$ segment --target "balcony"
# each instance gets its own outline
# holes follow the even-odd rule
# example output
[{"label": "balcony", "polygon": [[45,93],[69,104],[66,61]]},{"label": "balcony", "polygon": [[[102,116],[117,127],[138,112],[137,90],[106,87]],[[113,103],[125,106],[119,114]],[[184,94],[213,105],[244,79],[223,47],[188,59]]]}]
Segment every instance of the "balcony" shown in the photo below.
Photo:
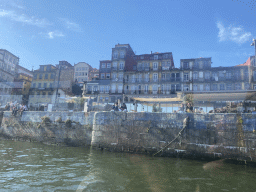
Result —
[{"label": "balcony", "polygon": [[111,70],[113,71],[117,71],[117,67],[112,67]]},{"label": "balcony", "polygon": [[181,80],[180,77],[175,77],[177,78],[171,78],[170,81],[173,82],[179,82]]},{"label": "balcony", "polygon": [[162,70],[170,70],[170,67],[162,67]]},{"label": "balcony", "polygon": [[163,78],[162,77],[161,82],[167,82],[171,81],[171,78]]},{"label": "balcony", "polygon": [[145,67],[145,71],[149,71],[150,69],[150,67]]}]

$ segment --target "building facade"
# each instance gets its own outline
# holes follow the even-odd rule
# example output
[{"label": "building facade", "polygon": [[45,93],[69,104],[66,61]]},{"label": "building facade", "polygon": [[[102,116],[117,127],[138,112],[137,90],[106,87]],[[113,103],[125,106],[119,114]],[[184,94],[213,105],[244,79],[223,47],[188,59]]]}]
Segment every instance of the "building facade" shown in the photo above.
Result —
[{"label": "building facade", "polygon": [[28,103],[29,95],[29,90],[30,90],[33,77],[33,72],[19,65],[17,65],[17,73],[14,80],[15,81],[14,85],[14,89],[12,93],[15,94],[22,95],[22,101],[25,105],[26,104]]},{"label": "building facade", "polygon": [[100,61],[100,65],[99,69],[100,73],[100,80],[87,83],[84,87],[83,95],[88,96],[92,94],[100,97],[100,101],[105,101],[114,102],[123,97],[133,98],[134,97],[157,97],[161,98],[170,97],[175,97],[179,94],[199,93],[238,92],[246,92],[256,90],[256,70],[254,56],[249,57],[247,61],[243,64],[230,67],[212,67],[212,62],[210,57],[204,58],[181,59],[179,68],[175,68],[173,60],[172,52],[135,55],[129,44],[118,44],[112,50],[112,59]]},{"label": "building facade", "polygon": [[78,83],[79,84],[83,85],[84,80],[85,81],[89,81],[90,77],[90,72],[92,71],[92,67],[88,63],[82,62],[80,62],[74,65],[74,82]]},{"label": "building facade", "polygon": [[21,97],[16,95],[11,95],[12,91],[13,91],[14,81],[15,76],[17,73],[17,67],[19,64],[19,57],[16,56],[10,52],[4,49],[0,49],[0,104],[4,106],[7,102],[14,101],[12,102],[16,101],[21,102]]}]

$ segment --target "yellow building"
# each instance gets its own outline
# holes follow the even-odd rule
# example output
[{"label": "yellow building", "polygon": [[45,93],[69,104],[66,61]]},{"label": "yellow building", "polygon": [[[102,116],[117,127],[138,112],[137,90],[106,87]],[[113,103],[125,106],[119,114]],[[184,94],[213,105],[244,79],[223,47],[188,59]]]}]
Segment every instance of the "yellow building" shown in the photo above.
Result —
[{"label": "yellow building", "polygon": [[34,71],[33,75],[33,79],[30,91],[29,104],[31,106],[39,107],[41,105],[46,105],[50,103],[51,103],[51,99],[53,94],[54,88],[54,84],[56,76],[57,68],[54,66],[50,64],[48,65],[40,65],[40,67],[39,69]]}]

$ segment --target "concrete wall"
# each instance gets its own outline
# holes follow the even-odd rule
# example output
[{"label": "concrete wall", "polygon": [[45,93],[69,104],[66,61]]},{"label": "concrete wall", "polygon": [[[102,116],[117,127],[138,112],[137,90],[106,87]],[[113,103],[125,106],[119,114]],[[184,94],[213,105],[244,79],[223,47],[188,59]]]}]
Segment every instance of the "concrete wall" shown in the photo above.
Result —
[{"label": "concrete wall", "polygon": [[187,128],[181,133],[181,137],[173,142],[162,154],[172,156],[180,155],[190,157],[231,158],[256,161],[256,135],[255,131],[256,119],[256,115],[248,114],[194,114],[188,113],[181,114],[159,113],[131,113],[109,112],[100,112],[95,114],[93,125],[92,140],[92,147],[118,151],[122,151],[142,153],[151,153],[153,154],[165,146],[176,137],[183,127],[183,121],[188,115],[189,121]]}]

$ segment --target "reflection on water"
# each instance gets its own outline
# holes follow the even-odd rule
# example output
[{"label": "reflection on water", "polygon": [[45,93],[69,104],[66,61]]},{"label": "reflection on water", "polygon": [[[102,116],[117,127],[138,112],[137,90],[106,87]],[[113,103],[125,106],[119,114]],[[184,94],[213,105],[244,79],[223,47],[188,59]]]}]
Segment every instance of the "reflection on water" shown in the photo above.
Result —
[{"label": "reflection on water", "polygon": [[256,168],[231,164],[226,164],[223,160],[212,162],[206,162],[169,158],[157,158],[141,155],[114,153],[91,150],[88,148],[80,148],[49,146],[38,143],[19,142],[11,141],[0,141],[0,191],[98,191],[150,191],[154,192],[169,191],[256,191],[255,179],[256,175]]}]

